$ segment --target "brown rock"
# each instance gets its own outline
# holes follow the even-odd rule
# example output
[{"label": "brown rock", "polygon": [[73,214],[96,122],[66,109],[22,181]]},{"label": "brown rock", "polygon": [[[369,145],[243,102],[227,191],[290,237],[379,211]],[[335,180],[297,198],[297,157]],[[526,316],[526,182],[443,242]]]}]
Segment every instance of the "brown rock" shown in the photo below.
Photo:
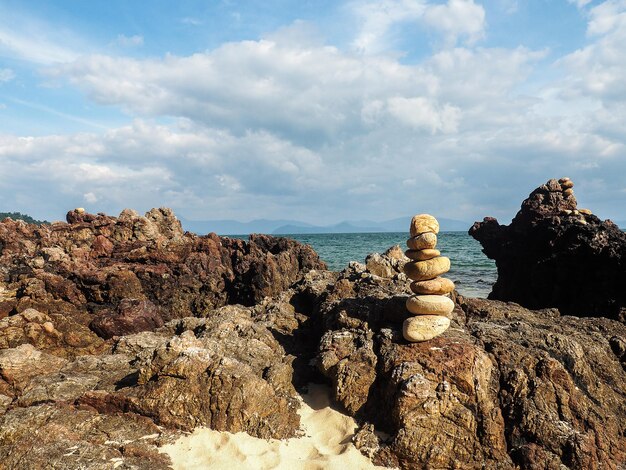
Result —
[{"label": "brown rock", "polygon": [[408,298],[406,304],[407,310],[414,315],[432,315],[449,316],[454,308],[454,302],[448,297],[441,295],[416,295]]},{"label": "brown rock", "polygon": [[437,244],[437,235],[432,232],[426,232],[414,237],[407,239],[407,245],[411,250],[434,249]]},{"label": "brown rock", "polygon": [[561,182],[561,188],[565,190],[566,189],[573,188],[574,186],[574,185],[573,181],[569,180],[567,181]]},{"label": "brown rock", "polygon": [[412,260],[421,261],[428,260],[440,256],[440,251],[435,249],[425,249],[421,250],[407,250],[405,253],[408,258]]},{"label": "brown rock", "polygon": [[450,267],[450,262],[449,258],[440,256],[429,260],[409,262],[404,265],[404,271],[409,278],[415,281],[433,279],[436,277],[449,271]]},{"label": "brown rock", "polygon": [[90,323],[90,328],[97,334],[104,339],[108,339],[114,336],[119,336],[137,333],[143,331],[151,331],[164,325],[164,323],[158,308],[151,302],[147,300],[129,299],[128,298],[121,301],[115,312],[110,312],[102,313]]},{"label": "brown rock", "polygon": [[435,217],[431,215],[427,214],[418,214],[413,217],[410,224],[410,233],[411,237],[415,237],[423,233],[430,232],[437,234],[439,231],[439,224]]},{"label": "brown rock", "polygon": [[572,188],[568,188],[563,191],[563,195],[567,197],[571,196],[575,193],[574,192]]},{"label": "brown rock", "polygon": [[418,316],[410,317],[405,320],[403,324],[403,335],[406,340],[410,342],[421,342],[430,340],[444,333],[450,327],[450,319],[444,316],[432,315],[420,315]]},{"label": "brown rock", "polygon": [[429,280],[412,282],[410,286],[411,290],[416,294],[429,295],[444,295],[452,292],[455,287],[454,283],[449,279],[440,277]]}]

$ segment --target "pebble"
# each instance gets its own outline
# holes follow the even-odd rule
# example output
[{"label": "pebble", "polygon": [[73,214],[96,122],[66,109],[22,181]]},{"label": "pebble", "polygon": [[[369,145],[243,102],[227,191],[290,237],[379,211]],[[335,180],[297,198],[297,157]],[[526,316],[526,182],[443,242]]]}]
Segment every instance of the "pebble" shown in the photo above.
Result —
[{"label": "pebble", "polygon": [[413,282],[410,286],[411,290],[416,294],[429,295],[440,295],[447,294],[453,291],[455,287],[454,283],[449,279],[440,277],[436,277],[435,279]]},{"label": "pebble", "polygon": [[562,184],[566,182],[571,181],[569,177],[563,177],[558,180],[558,182]]},{"label": "pebble", "polygon": [[592,211],[588,209],[583,208],[578,210],[580,214],[587,215],[592,215]]},{"label": "pebble", "polygon": [[408,250],[404,253],[409,259],[418,261],[422,261],[427,260],[440,256],[440,251],[435,249],[425,249],[421,250]]},{"label": "pebble", "polygon": [[47,332],[49,333],[53,333],[55,330],[54,326],[52,322],[44,322],[42,325],[43,329]]},{"label": "pebble", "polygon": [[569,189],[574,187],[574,183],[570,180],[561,183],[561,188],[565,189]]},{"label": "pebble", "polygon": [[434,249],[437,244],[437,235],[432,232],[426,232],[414,237],[407,239],[407,245],[411,250]]},{"label": "pebble", "polygon": [[407,318],[403,324],[403,335],[406,340],[412,342],[420,342],[429,340],[445,332],[450,327],[450,319],[444,316],[432,315],[421,315]]},{"label": "pebble", "polygon": [[563,191],[563,193],[566,197],[574,194],[574,192],[572,188],[568,188]]},{"label": "pebble", "polygon": [[454,302],[449,298],[442,295],[417,295],[408,298],[406,302],[406,307],[409,312],[415,315],[434,315],[449,316],[454,308]]},{"label": "pebble", "polygon": [[411,221],[410,228],[410,233],[411,237],[415,237],[423,233],[428,232],[432,232],[436,234],[439,232],[439,224],[435,217],[431,215],[427,214],[420,214],[413,217]]},{"label": "pebble", "polygon": [[404,272],[409,278],[415,281],[419,281],[433,279],[436,277],[449,271],[450,267],[450,260],[446,257],[441,256],[425,261],[417,261],[407,262],[404,266]]}]

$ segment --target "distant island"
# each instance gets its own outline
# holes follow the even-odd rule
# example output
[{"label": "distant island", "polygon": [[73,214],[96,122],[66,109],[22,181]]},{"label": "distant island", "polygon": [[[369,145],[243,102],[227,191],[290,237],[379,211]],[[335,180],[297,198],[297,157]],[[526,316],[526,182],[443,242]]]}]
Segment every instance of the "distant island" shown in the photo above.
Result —
[{"label": "distant island", "polygon": [[27,223],[39,225],[44,224],[49,222],[44,220],[44,221],[37,220],[28,215],[17,212],[0,212],[0,221],[8,217],[14,220],[22,220]]},{"label": "distant island", "polygon": [[[247,222],[241,222],[233,220],[219,220],[193,221],[179,218],[185,230],[199,234],[214,232],[220,235],[246,235],[252,233],[281,234],[306,234],[329,233],[365,233],[388,232],[406,232],[407,221],[410,221],[412,216],[408,216],[377,222],[368,220],[346,221],[331,225],[315,225],[293,220],[283,220],[258,219]],[[452,219],[438,218],[442,231],[467,231],[472,223]]]}]

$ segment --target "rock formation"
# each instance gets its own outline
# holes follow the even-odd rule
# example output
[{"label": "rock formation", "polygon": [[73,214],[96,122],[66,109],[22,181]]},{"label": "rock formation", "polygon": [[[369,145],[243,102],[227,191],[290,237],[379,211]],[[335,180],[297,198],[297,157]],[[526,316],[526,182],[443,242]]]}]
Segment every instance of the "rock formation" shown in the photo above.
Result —
[{"label": "rock formation", "polygon": [[[278,295],[307,271],[326,267],[311,248],[291,240],[263,235],[251,235],[248,242],[210,234],[202,237],[183,232],[180,223],[170,209],[152,209],[144,217],[131,210],[124,210],[118,218],[86,213],[82,208],[68,212],[67,223],[37,226],[9,219],[0,222],[0,332],[6,330],[7,335],[0,335],[0,346],[13,347],[27,342],[55,354],[69,355],[99,352],[107,347],[104,341],[112,337],[154,330],[172,319],[203,315],[209,310],[229,304],[254,305],[267,296]],[[30,308],[40,311],[41,320],[23,319],[23,312]]]},{"label": "rock formation", "polygon": [[406,308],[412,316],[406,319],[403,324],[403,336],[407,341],[416,342],[425,341],[440,335],[447,330],[450,325],[450,321],[448,317],[454,308],[454,302],[446,295],[454,291],[454,284],[449,279],[438,277],[450,270],[450,259],[440,256],[440,251],[435,249],[439,230],[439,223],[433,216],[426,214],[421,214],[413,217],[411,221],[410,230],[411,237],[407,242],[408,249],[405,254],[411,261],[404,264],[404,271],[409,278],[413,280],[410,287],[415,294],[407,299]]},{"label": "rock formation", "polygon": [[496,219],[488,218],[474,224],[469,233],[482,244],[485,254],[496,261],[499,276],[488,298],[516,302],[529,308],[557,307],[563,314],[603,316],[626,319],[626,234],[609,220],[603,221],[586,209],[578,209],[573,192],[573,182],[566,177],[558,181],[553,179],[533,191],[522,204],[521,208],[509,226],[500,225]]},{"label": "rock formation", "polygon": [[[457,297],[450,328],[446,334],[425,342],[407,343],[402,340],[401,322],[406,316],[405,307],[406,291],[404,282],[368,275],[365,271],[344,270],[337,280],[326,280],[326,291],[309,276],[305,282],[314,285],[320,301],[314,313],[325,330],[319,344],[317,356],[319,367],[331,380],[335,398],[347,412],[391,436],[386,440],[379,440],[375,458],[376,463],[407,469],[440,468],[485,469],[556,469],[620,468],[626,458],[626,325],[606,318],[581,318],[561,316],[556,308],[532,311],[513,303]],[[369,435],[366,453],[374,446]]]},{"label": "rock formation", "polygon": [[[454,307],[447,332],[426,342],[408,343],[401,337],[410,285],[398,270],[400,255],[394,248],[367,265],[352,263],[340,273],[327,271],[310,248],[274,237],[252,236],[249,243],[210,235],[201,237],[183,233],[170,211],[160,210],[141,217],[127,210],[117,218],[71,211],[68,223],[37,227],[11,221],[0,222],[0,468],[111,468],[166,469],[171,463],[157,448],[196,426],[249,433],[262,438],[295,436],[299,431],[296,389],[311,380],[328,380],[337,404],[361,423],[354,442],[379,464],[407,469],[450,468],[500,470],[622,468],[626,455],[626,325],[612,319],[565,317],[556,309],[530,310],[513,303],[465,298],[450,292]],[[412,238],[412,250],[434,250],[435,232]],[[451,282],[438,277],[419,285],[430,292],[451,289]]]}]

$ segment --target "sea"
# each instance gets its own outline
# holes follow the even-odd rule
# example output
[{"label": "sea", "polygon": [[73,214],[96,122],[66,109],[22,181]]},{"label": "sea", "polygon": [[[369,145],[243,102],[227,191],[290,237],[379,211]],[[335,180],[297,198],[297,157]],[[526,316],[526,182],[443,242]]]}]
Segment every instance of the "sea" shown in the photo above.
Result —
[{"label": "sea", "polygon": [[[475,297],[486,298],[497,278],[497,273],[494,261],[487,258],[482,251],[481,245],[465,232],[439,232],[437,248],[443,255],[449,257],[451,261],[451,270],[445,276],[454,281],[458,292],[467,297]],[[406,250],[407,232],[386,232],[384,233],[350,233],[304,234],[280,235],[312,246],[329,268],[334,271],[339,271],[347,267],[350,261],[364,262],[367,255],[374,252],[382,253],[395,244]]]}]

